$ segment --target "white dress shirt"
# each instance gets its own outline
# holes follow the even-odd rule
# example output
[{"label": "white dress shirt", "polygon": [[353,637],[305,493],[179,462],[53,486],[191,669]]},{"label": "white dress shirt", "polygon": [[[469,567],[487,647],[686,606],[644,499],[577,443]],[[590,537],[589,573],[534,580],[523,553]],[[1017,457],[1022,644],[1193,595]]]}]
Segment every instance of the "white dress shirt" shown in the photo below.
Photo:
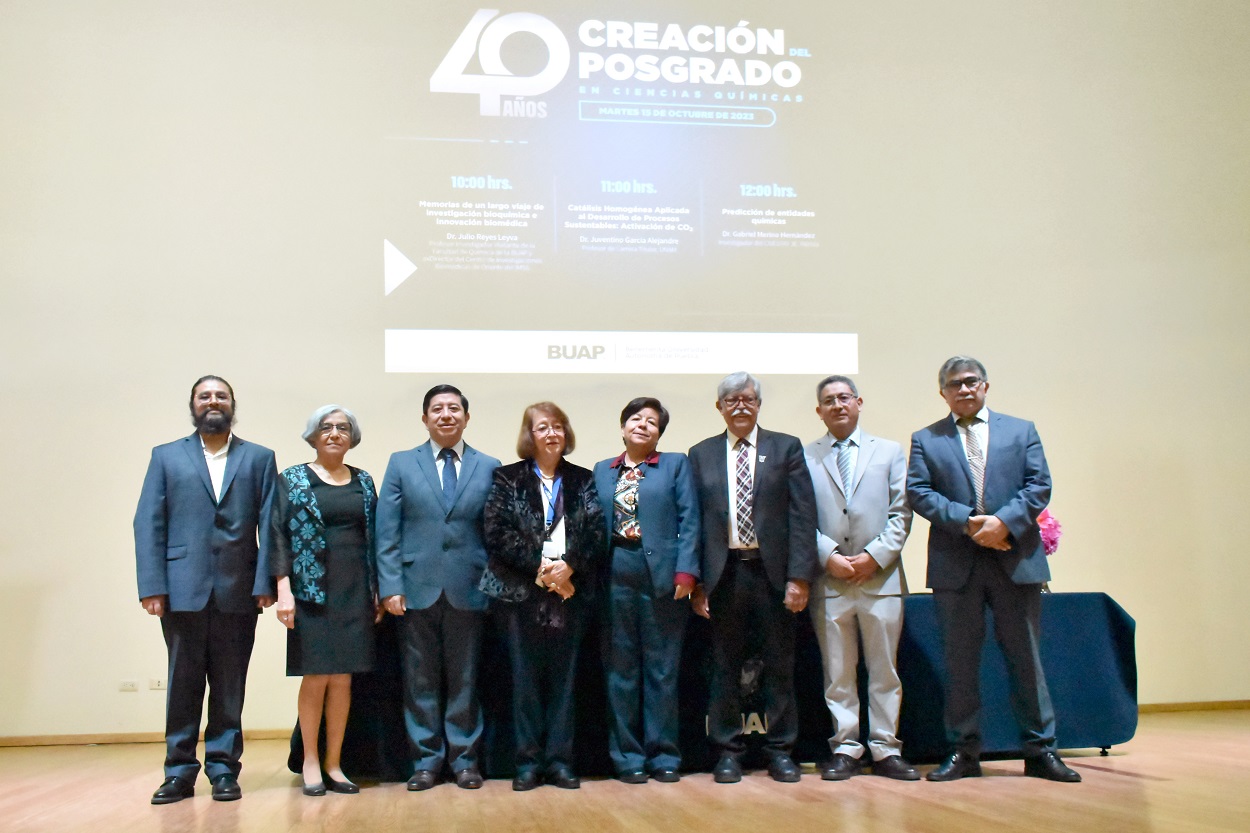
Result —
[{"label": "white dress shirt", "polygon": [[203,437],[200,437],[203,451],[205,458],[214,492],[215,501],[220,502],[222,485],[227,461],[227,457],[232,437],[232,433],[227,436],[226,444],[216,453],[210,452],[204,444]]},{"label": "white dress shirt", "polygon": [[[736,517],[737,503],[737,480],[736,463],[739,452],[735,447],[740,439],[731,432],[726,431],[729,513],[729,535],[728,548],[733,549],[758,549],[758,531],[755,541],[749,545],[743,543],[739,537]],[[744,438],[751,448],[748,458],[748,462],[753,490],[755,485],[755,477],[758,454],[758,425]],[[754,494],[751,498],[753,507]]]},{"label": "white dress shirt", "polygon": [[[454,464],[458,484],[460,474],[462,470],[462,464],[465,444],[462,438],[450,449],[454,454]],[[441,484],[445,460],[440,455],[443,447],[437,444],[431,439],[429,443],[431,451],[435,458],[435,465]]]}]

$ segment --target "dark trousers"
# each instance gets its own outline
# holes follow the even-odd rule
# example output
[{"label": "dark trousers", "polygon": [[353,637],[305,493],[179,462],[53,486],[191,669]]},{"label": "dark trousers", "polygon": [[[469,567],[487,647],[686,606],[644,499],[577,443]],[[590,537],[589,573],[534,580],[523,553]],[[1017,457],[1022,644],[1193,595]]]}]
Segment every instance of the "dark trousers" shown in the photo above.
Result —
[{"label": "dark trousers", "polygon": [[744,561],[731,553],[723,574],[709,600],[713,665],[710,689],[709,738],[720,754],[738,756],[745,750],[740,692],[742,667],[747,658],[749,633],[762,633],[762,688],[766,709],[767,730],[765,752],[771,757],[781,754],[789,754],[797,737],[797,710],[794,691],[795,616],[784,607],[784,594],[772,588],[760,560]]},{"label": "dark trousers", "polygon": [[975,757],[981,752],[980,709],[980,665],[985,634],[985,608],[991,609],[995,635],[1007,665],[1011,707],[1022,734],[1025,756],[1033,756],[1055,749],[1055,724],[1054,711],[1040,659],[1040,584],[1014,584],[1008,575],[987,555],[976,560],[967,584],[959,590],[935,590],[933,596],[942,632],[947,681],[944,715],[948,740],[954,749]]},{"label": "dark trousers", "polygon": [[414,771],[426,770],[439,773],[447,762],[454,773],[476,766],[483,727],[483,714],[477,694],[477,681],[485,613],[455,609],[443,595],[429,608],[422,610],[407,609],[403,618],[403,641],[404,717]]},{"label": "dark trousers", "polygon": [[563,624],[558,628],[539,620],[541,594],[547,594],[540,588],[532,588],[530,598],[516,603],[500,603],[497,609],[501,614],[512,670],[512,708],[516,749],[516,772],[551,770],[561,766],[574,767],[574,691],[578,653],[585,629],[588,601],[581,591],[562,604]]},{"label": "dark trousers", "polygon": [[166,612],[161,618],[161,625],[168,652],[168,674],[165,775],[182,777],[193,784],[201,768],[196,753],[206,689],[208,693],[208,718],[204,733],[205,747],[204,770],[209,779],[225,774],[238,775],[241,769],[240,759],[243,749],[241,722],[247,672],[254,640],[257,617],[255,613],[224,613],[216,609],[211,599],[204,610],[193,612]]},{"label": "dark trousers", "polygon": [[617,772],[679,767],[677,687],[683,637],[690,612],[688,600],[674,600],[671,593],[655,598],[652,578],[640,545],[613,546],[610,581],[604,606],[603,648],[609,716],[609,754]]}]

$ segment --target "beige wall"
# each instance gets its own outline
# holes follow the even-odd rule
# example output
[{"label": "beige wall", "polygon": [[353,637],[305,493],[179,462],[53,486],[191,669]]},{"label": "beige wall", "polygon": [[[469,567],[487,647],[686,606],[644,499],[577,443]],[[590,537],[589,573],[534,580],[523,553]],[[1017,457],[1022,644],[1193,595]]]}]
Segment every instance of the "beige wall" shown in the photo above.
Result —
[{"label": "beige wall", "polygon": [[[1250,337],[1250,3],[1197,0],[901,1],[836,4],[831,38],[840,74],[827,157],[840,183],[828,273],[811,275],[811,298],[758,301],[800,329],[859,333],[865,427],[898,440],[943,414],[934,374],[946,355],[969,351],[990,367],[990,406],[1037,421],[1057,484],[1052,507],[1067,532],[1053,565],[1055,590],[1107,591],[1135,617],[1142,703],[1250,699],[1247,538],[1236,484],[1250,465],[1244,436]],[[163,725],[161,692],[118,693],[118,680],[165,676],[160,629],[136,603],[130,523],[150,446],[190,432],[184,405],[192,379],[209,371],[230,378],[240,398],[238,434],[274,447],[283,466],[309,457],[297,435],[309,410],[331,399],[354,407],[367,437],[351,459],[381,476],[389,452],[420,441],[419,396],[436,379],[382,373],[379,227],[372,209],[382,177],[369,160],[395,93],[387,56],[404,47],[391,18],[413,18],[417,4],[81,2],[0,2],[0,6],[0,440],[5,450],[0,488],[0,736],[155,731]],[[458,379],[472,400],[471,444],[509,460],[521,407],[535,398],[555,398],[570,412],[582,443],[573,460],[586,466],[616,451],[615,414],[630,395],[655,392],[675,414],[663,447],[678,450],[717,430],[712,378],[475,376]],[[283,630],[267,615],[260,623],[244,723],[256,729],[293,723],[296,683],[283,677]],[[763,424],[811,439],[818,432],[811,378],[766,377]],[[918,522],[904,557],[914,586],[923,585],[925,528]]]}]

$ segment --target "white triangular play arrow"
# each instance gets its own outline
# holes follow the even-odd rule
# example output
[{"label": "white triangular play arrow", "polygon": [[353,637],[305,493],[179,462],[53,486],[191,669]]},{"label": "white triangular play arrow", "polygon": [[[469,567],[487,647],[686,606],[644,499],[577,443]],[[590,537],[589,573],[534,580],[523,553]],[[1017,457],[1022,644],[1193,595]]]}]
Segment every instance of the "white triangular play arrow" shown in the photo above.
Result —
[{"label": "white triangular play arrow", "polygon": [[392,244],[384,239],[383,243],[384,277],[385,294],[389,295],[419,268]]}]

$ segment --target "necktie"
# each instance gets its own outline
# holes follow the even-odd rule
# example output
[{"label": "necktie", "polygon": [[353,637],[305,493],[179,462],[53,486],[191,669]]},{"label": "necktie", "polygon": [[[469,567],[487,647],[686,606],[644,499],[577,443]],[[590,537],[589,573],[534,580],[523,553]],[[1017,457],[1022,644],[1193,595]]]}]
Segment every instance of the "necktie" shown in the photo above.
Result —
[{"label": "necktie", "polygon": [[455,466],[456,456],[454,451],[449,448],[444,448],[439,453],[439,459],[444,461],[442,473],[442,489],[445,506],[449,511],[454,501],[457,482],[457,475]]},{"label": "necktie", "polygon": [[850,455],[850,438],[837,441],[838,451],[837,461],[839,473],[842,483],[844,495],[849,498],[851,490],[852,473]]},{"label": "necktie", "polygon": [[977,417],[963,417],[958,420],[958,424],[965,429],[966,452],[973,481],[977,514],[985,514],[984,489],[985,461],[983,452],[976,434],[971,428],[980,421]]},{"label": "necktie", "polygon": [[739,439],[736,445],[737,455],[735,471],[736,479],[736,520],[739,540],[744,545],[754,544],[756,540],[752,517],[752,480],[749,462],[752,446],[744,439]]}]

